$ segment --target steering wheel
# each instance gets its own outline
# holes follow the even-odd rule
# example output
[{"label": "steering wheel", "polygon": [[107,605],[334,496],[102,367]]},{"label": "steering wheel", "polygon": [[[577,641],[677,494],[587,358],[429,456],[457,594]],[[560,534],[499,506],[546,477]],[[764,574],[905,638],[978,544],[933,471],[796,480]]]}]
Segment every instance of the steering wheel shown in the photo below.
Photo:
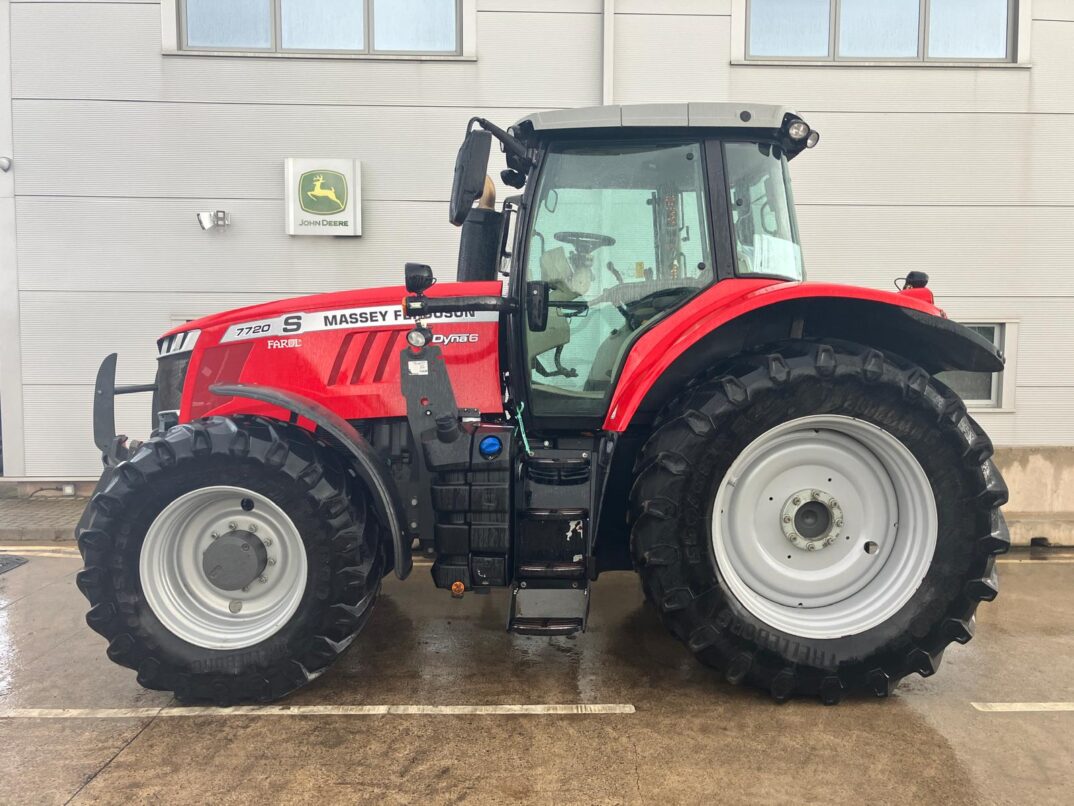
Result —
[{"label": "steering wheel", "polygon": [[588,256],[601,247],[614,245],[617,241],[609,236],[600,234],[575,231],[564,231],[555,233],[554,238],[573,247],[581,255]]}]

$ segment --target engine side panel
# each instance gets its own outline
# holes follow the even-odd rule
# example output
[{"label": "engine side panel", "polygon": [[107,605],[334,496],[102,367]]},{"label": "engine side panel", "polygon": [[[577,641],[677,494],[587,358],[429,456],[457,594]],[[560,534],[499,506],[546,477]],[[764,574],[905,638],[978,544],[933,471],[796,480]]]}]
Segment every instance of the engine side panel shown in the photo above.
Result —
[{"label": "engine side panel", "polygon": [[[401,393],[399,354],[412,321],[403,316],[400,302],[406,293],[404,288],[389,288],[331,294],[272,303],[189,323],[183,329],[199,327],[202,332],[192,355],[180,406],[180,421],[206,416],[244,413],[286,416],[281,410],[264,403],[241,398],[222,398],[210,392],[212,385],[242,383],[292,391],[321,404],[348,421],[406,416],[406,404]],[[497,313],[476,313],[428,320],[441,349],[461,407],[478,409],[483,413],[502,413],[499,359],[499,325]],[[500,282],[441,284],[430,290],[429,297],[501,294]]]}]

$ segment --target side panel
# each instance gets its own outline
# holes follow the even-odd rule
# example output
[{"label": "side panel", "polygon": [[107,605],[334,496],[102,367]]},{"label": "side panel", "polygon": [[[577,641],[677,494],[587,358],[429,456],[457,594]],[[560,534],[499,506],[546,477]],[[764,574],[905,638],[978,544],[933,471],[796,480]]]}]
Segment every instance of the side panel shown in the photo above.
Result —
[{"label": "side panel", "polygon": [[944,313],[933,305],[907,294],[833,284],[788,282],[770,279],[737,278],[719,282],[655,325],[641,336],[631,349],[622,366],[603,426],[607,431],[625,431],[648,392],[670,366],[692,346],[717,328],[740,316],[765,307],[800,299],[820,298],[858,300],[895,306],[942,318]]},{"label": "side panel", "polygon": [[[184,387],[180,411],[181,421],[209,415],[248,413],[281,414],[266,404],[239,398],[222,398],[209,391],[213,385],[238,383],[260,385],[296,392],[322,405],[347,420],[406,416],[406,405],[400,390],[399,354],[412,323],[401,314],[402,289],[387,289],[374,293],[364,292],[349,298],[338,294],[309,300],[309,307],[300,307],[303,300],[291,300],[259,308],[221,322],[212,321],[199,338]],[[502,412],[499,364],[499,325],[496,313],[475,313],[439,321],[430,320],[436,342],[441,347],[460,405],[487,413]],[[429,296],[500,293],[500,283],[471,283],[442,285]]]}]

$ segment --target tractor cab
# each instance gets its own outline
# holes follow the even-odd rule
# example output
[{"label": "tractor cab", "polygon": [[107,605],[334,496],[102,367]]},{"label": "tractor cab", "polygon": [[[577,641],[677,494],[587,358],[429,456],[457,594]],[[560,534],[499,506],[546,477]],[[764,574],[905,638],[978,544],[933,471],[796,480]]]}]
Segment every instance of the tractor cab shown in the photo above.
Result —
[{"label": "tractor cab", "polygon": [[[805,277],[786,162],[820,138],[794,113],[773,107],[742,108],[727,104],[692,104],[651,107],[611,107],[533,114],[506,131],[475,117],[458,156],[451,220],[463,227],[459,280],[494,279],[499,268],[510,258],[510,295],[524,312],[505,341],[514,344],[516,395],[525,401],[533,418],[597,420],[603,416],[616,375],[631,344],[651,323],[720,280],[738,276],[798,280]],[[491,136],[500,141],[509,167],[501,176],[508,185],[526,188],[523,195],[506,200],[503,213],[492,212],[484,175]],[[517,210],[512,242],[504,226]],[[470,209],[477,188],[484,193],[478,207]]]}]

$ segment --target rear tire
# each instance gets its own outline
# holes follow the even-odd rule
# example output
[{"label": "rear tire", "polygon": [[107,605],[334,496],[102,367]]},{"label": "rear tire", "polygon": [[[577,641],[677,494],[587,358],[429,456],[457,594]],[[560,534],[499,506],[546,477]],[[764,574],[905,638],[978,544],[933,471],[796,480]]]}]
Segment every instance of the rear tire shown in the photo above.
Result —
[{"label": "rear tire", "polygon": [[[1000,509],[1008,492],[992,460],[992,445],[955,394],[919,368],[899,358],[857,344],[787,342],[766,353],[740,357],[674,400],[639,456],[631,499],[631,546],[635,565],[665,624],[706,664],[721,670],[730,683],[746,682],[767,690],[780,702],[794,695],[816,696],[829,705],[851,691],[888,695],[901,678],[911,673],[934,674],[947,644],[972,638],[976,606],[997,596],[994,556],[1009,549],[1009,537]],[[798,486],[818,491],[834,520],[825,521],[815,546],[798,533]],[[871,510],[891,507],[894,524],[875,542],[859,537]],[[781,434],[795,430],[795,421],[808,424],[805,455],[779,454]],[[826,444],[823,423],[848,427],[847,454],[857,457],[841,468],[837,436]],[[862,548],[884,561],[858,579],[850,571],[861,558],[850,550],[860,539]],[[823,486],[835,477],[832,465],[845,471],[847,499],[841,506]],[[876,501],[853,501],[855,489],[879,490]],[[864,471],[889,481],[878,485],[860,480],[859,457]],[[802,592],[818,594],[812,604]]]},{"label": "rear tire", "polygon": [[[335,451],[305,430],[269,418],[209,418],[176,427],[144,444],[129,461],[105,473],[76,533],[86,568],[78,574],[77,585],[92,605],[86,622],[109,641],[108,658],[137,672],[139,683],[148,688],[173,691],[181,701],[227,704],[276,700],[318,676],[348,647],[369,618],[385,567],[379,526],[362,488]],[[238,534],[244,560],[256,552],[260,565],[237,567],[253,577],[219,587],[201,572],[210,529],[218,546]],[[219,528],[207,525],[214,517],[236,522]]]}]

